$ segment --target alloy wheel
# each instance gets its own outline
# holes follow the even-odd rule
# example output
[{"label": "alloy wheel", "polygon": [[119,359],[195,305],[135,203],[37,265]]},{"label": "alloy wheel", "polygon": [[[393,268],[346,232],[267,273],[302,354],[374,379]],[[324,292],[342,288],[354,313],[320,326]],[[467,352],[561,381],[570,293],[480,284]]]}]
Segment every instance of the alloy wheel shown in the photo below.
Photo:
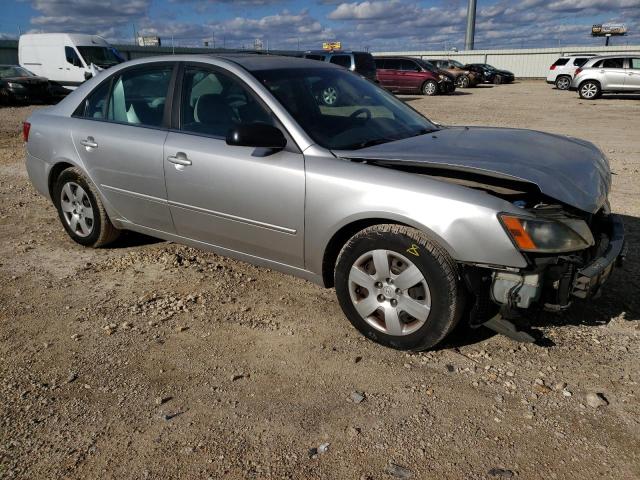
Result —
[{"label": "alloy wheel", "polygon": [[557,80],[556,84],[557,88],[561,90],[565,90],[569,89],[571,83],[569,78],[567,77],[562,77]]},{"label": "alloy wheel", "polygon": [[433,82],[427,82],[424,87],[424,89],[423,89],[425,94],[430,96],[435,94],[437,90],[437,85]]},{"label": "alloy wheel", "polygon": [[581,93],[583,97],[587,99],[591,99],[593,98],[597,95],[598,91],[598,86],[593,83],[587,83],[581,87]]},{"label": "alloy wheel", "polygon": [[67,182],[62,188],[60,196],[60,205],[66,222],[72,232],[80,237],[87,237],[92,233],[94,224],[94,217],[93,208],[89,197],[83,188],[75,182]]},{"label": "alloy wheel", "polygon": [[427,281],[418,267],[406,257],[394,251],[379,249],[362,254],[353,264],[349,273],[349,292],[351,300],[357,312],[370,326],[383,333],[395,336],[405,336],[417,331],[428,319],[431,308],[431,295]]}]

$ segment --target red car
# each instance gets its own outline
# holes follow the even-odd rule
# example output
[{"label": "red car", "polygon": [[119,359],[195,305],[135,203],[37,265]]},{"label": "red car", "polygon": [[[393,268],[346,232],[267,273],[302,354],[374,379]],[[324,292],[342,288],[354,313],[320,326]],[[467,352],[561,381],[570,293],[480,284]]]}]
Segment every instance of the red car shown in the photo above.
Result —
[{"label": "red car", "polygon": [[454,77],[446,72],[439,70],[428,62],[409,57],[375,57],[378,80],[383,87],[391,91],[402,93],[421,93],[429,96],[454,92],[456,87]]}]

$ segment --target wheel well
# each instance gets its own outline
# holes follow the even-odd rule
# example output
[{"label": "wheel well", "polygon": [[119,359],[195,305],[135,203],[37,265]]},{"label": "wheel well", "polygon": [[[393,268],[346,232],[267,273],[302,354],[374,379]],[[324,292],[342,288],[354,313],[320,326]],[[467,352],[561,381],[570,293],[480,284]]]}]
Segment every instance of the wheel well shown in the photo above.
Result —
[{"label": "wheel well", "polygon": [[598,85],[599,88],[601,88],[601,84],[598,80],[592,79],[585,79],[580,83],[579,88],[581,88],[584,84],[584,83],[588,82],[592,82]]},{"label": "wheel well", "polygon": [[337,259],[342,248],[350,238],[363,229],[376,225],[387,224],[395,224],[399,225],[410,226],[402,223],[381,218],[372,218],[353,222],[344,226],[334,234],[328,243],[324,253],[322,265],[322,276],[325,287],[330,288],[334,286],[334,272]]},{"label": "wheel well", "polygon": [[69,163],[63,162],[59,162],[52,168],[49,174],[48,185],[48,190],[51,198],[53,199],[53,189],[58,178],[62,172],[68,168],[74,167]]}]

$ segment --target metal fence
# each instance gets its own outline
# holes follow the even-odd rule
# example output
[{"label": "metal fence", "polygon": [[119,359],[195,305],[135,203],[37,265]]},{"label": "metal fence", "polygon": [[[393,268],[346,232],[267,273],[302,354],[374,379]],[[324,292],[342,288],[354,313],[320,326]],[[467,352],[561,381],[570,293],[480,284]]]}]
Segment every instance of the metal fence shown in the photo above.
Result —
[{"label": "metal fence", "polygon": [[599,55],[636,53],[640,55],[640,46],[617,46],[615,47],[569,47],[534,49],[488,50],[477,50],[456,52],[448,51],[406,51],[384,52],[373,52],[373,56],[390,55],[396,55],[409,56],[426,59],[455,59],[464,64],[475,63],[487,63],[499,68],[511,71],[519,78],[545,78],[549,69],[558,57],[569,54],[589,53]]},{"label": "metal fence", "polygon": [[[455,59],[463,63],[487,63],[499,68],[510,70],[519,78],[545,78],[550,65],[560,56],[573,53],[589,53],[601,55],[610,54],[640,53],[640,46],[590,47],[566,47],[535,49],[487,50],[478,50],[457,52],[447,51],[414,51],[372,52],[374,56],[387,55],[397,55],[410,56],[427,59],[432,58],[448,58]],[[177,47],[141,47],[133,45],[116,45],[116,47],[127,60],[156,55],[203,53],[219,53],[242,52],[243,50]],[[18,64],[18,40],[0,40],[0,64]],[[296,51],[270,50],[269,53],[291,55]]]}]

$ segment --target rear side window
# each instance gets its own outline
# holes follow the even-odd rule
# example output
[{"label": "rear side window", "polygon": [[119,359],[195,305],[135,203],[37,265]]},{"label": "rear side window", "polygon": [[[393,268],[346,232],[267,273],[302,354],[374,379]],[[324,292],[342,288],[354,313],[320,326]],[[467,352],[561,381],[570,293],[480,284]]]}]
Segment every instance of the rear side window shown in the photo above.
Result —
[{"label": "rear side window", "polygon": [[117,77],[114,82],[108,112],[108,119],[112,121],[137,125],[158,127],[162,125],[165,104],[173,68],[172,66],[158,67],[130,70]]},{"label": "rear side window", "polygon": [[400,60],[398,59],[387,59],[385,62],[385,68],[387,69],[396,70],[400,70]]},{"label": "rear side window", "polygon": [[640,58],[631,58],[630,61],[630,68],[633,69],[640,69]]},{"label": "rear side window", "polygon": [[77,112],[77,116],[81,116],[87,118],[98,119],[105,119],[107,115],[107,105],[111,82],[109,81],[105,81],[86,98],[83,105],[81,105]]},{"label": "rear side window", "polygon": [[354,54],[355,65],[356,69],[363,71],[368,71],[375,70],[376,66],[373,57],[369,54]]},{"label": "rear side window", "polygon": [[567,64],[569,60],[568,58],[558,58],[553,65],[556,66],[563,66]]},{"label": "rear side window", "polygon": [[573,64],[575,66],[581,67],[590,59],[588,58],[575,58]]},{"label": "rear side window", "polygon": [[348,55],[336,55],[331,57],[330,62],[331,63],[339,65],[346,68],[350,68],[351,66],[351,57]]},{"label": "rear side window", "polygon": [[609,59],[605,59],[603,62],[602,67],[605,68],[623,68],[623,58],[611,58]]}]

